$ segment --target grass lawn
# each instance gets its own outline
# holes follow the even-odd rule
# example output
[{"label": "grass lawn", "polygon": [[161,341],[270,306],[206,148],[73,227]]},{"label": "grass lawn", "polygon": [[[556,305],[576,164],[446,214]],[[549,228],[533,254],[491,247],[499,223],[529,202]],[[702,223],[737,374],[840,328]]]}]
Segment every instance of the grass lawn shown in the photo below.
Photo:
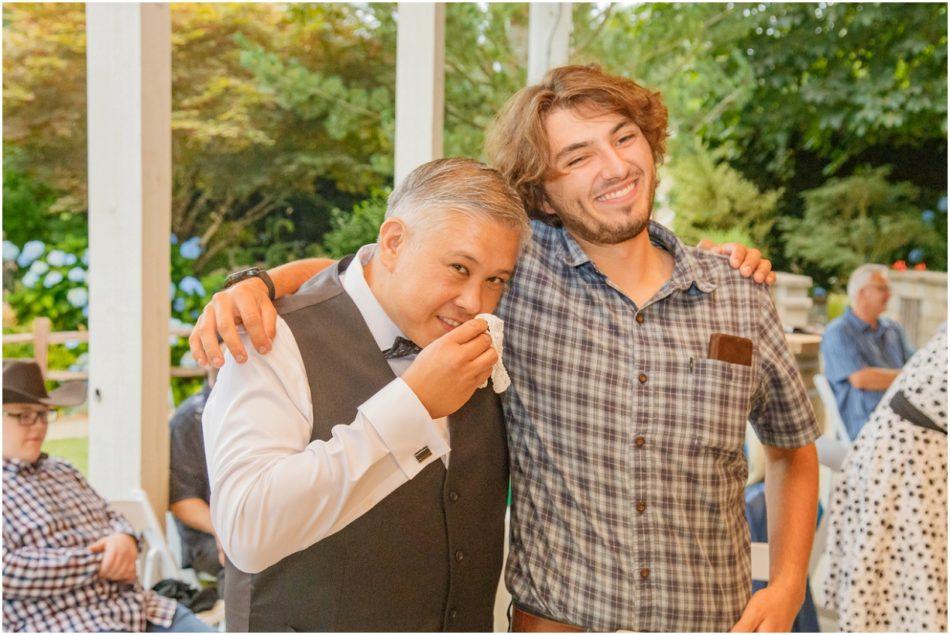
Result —
[{"label": "grass lawn", "polygon": [[88,438],[66,438],[68,439],[46,440],[42,447],[43,451],[52,456],[60,457],[68,461],[84,475],[88,477]]}]

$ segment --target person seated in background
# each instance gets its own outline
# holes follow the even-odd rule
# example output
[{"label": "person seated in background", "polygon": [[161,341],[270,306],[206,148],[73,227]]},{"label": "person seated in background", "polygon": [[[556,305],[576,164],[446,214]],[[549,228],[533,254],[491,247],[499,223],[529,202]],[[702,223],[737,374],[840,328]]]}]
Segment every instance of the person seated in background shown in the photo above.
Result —
[{"label": "person seated in background", "polygon": [[947,331],[944,323],[930,342],[909,360],[899,378],[891,385],[846,457],[829,504],[828,546],[829,564],[826,591],[830,606],[838,611],[842,632],[879,631],[922,632],[946,631],[948,623],[947,584]]},{"label": "person seated in background", "polygon": [[3,574],[3,626],[5,631],[99,631],[208,632],[212,630],[188,609],[141,586],[137,581],[136,564],[141,544],[131,525],[92,489],[81,473],[67,462],[41,452],[52,407],[76,406],[85,400],[85,382],[67,384],[48,395],[39,366],[33,361],[16,360],[3,363]]},{"label": "person seated in background", "polygon": [[212,525],[210,505],[210,490],[201,423],[203,411],[217,371],[213,370],[201,391],[185,400],[176,411],[169,424],[170,432],[170,451],[169,508],[175,518],[181,542],[182,567],[219,577],[219,588],[222,582],[224,557]]},{"label": "person seated in background", "polygon": [[894,381],[903,366],[914,352],[902,327],[893,320],[883,317],[890,295],[886,266],[866,263],[857,268],[850,277],[847,288],[850,306],[844,314],[829,324],[822,338],[821,351],[824,362],[824,372],[834,392],[841,416],[853,441],[890,384]]}]

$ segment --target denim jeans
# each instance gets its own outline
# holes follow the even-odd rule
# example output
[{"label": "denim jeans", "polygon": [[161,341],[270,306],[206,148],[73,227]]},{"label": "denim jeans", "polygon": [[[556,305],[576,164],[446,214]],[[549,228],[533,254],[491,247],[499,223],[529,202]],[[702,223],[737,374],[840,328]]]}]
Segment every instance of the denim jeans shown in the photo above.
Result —
[{"label": "denim jeans", "polygon": [[194,613],[183,605],[179,603],[177,607],[171,624],[166,627],[159,626],[152,623],[147,624],[146,632],[215,632],[215,630],[197,617]]}]

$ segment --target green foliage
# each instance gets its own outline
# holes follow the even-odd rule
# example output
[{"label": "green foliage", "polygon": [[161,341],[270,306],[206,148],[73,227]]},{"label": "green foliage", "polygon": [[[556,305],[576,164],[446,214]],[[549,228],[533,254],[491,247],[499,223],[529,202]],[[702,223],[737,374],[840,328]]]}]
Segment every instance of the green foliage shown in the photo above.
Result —
[{"label": "green foliage", "polygon": [[344,212],[338,209],[333,210],[331,220],[332,229],[324,235],[323,250],[326,256],[336,258],[355,253],[362,245],[375,242],[386,211],[386,205],[390,190],[374,190],[371,197],[356,204],[350,212]]},{"label": "green foliage", "polygon": [[773,212],[782,190],[761,192],[758,187],[720,158],[721,153],[698,147],[691,151],[680,153],[673,164],[671,171],[676,186],[671,202],[675,215],[674,227],[677,234],[688,243],[693,244],[705,237],[718,242],[741,242],[754,245],[763,245],[776,220]]},{"label": "green foliage", "polygon": [[50,455],[65,459],[85,476],[88,476],[88,437],[82,438],[48,439],[43,443],[42,451]]},{"label": "green foliage", "polygon": [[786,250],[791,258],[806,263],[843,282],[854,268],[866,262],[888,263],[901,258],[913,247],[927,248],[933,253],[946,246],[946,237],[937,235],[922,218],[922,211],[914,202],[918,196],[917,188],[910,183],[889,181],[886,167],[841,178],[832,178],[820,187],[804,192],[804,215],[802,219],[786,218],[780,222],[786,237]]}]

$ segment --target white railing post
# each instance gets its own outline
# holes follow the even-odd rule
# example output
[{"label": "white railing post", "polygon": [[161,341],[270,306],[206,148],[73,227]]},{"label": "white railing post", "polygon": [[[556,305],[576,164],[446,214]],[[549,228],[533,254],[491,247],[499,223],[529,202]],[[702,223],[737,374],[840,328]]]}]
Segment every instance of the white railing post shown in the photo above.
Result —
[{"label": "white railing post", "polygon": [[394,181],[397,186],[407,174],[423,163],[443,156],[444,93],[444,37],[445,7],[443,3],[412,3],[400,2],[398,6],[398,22],[396,76],[396,119]]},{"label": "white railing post", "polygon": [[145,490],[161,519],[167,503],[168,470],[169,308],[171,197],[171,14],[168,4],[117,4],[89,3],[86,8],[88,106],[90,403],[89,474],[91,482],[105,498],[121,497],[137,486]]},{"label": "white railing post", "polygon": [[538,83],[549,69],[568,64],[570,48],[570,37],[572,29],[572,3],[566,2],[557,3],[531,3],[529,11],[529,47],[527,80],[529,86]]}]

